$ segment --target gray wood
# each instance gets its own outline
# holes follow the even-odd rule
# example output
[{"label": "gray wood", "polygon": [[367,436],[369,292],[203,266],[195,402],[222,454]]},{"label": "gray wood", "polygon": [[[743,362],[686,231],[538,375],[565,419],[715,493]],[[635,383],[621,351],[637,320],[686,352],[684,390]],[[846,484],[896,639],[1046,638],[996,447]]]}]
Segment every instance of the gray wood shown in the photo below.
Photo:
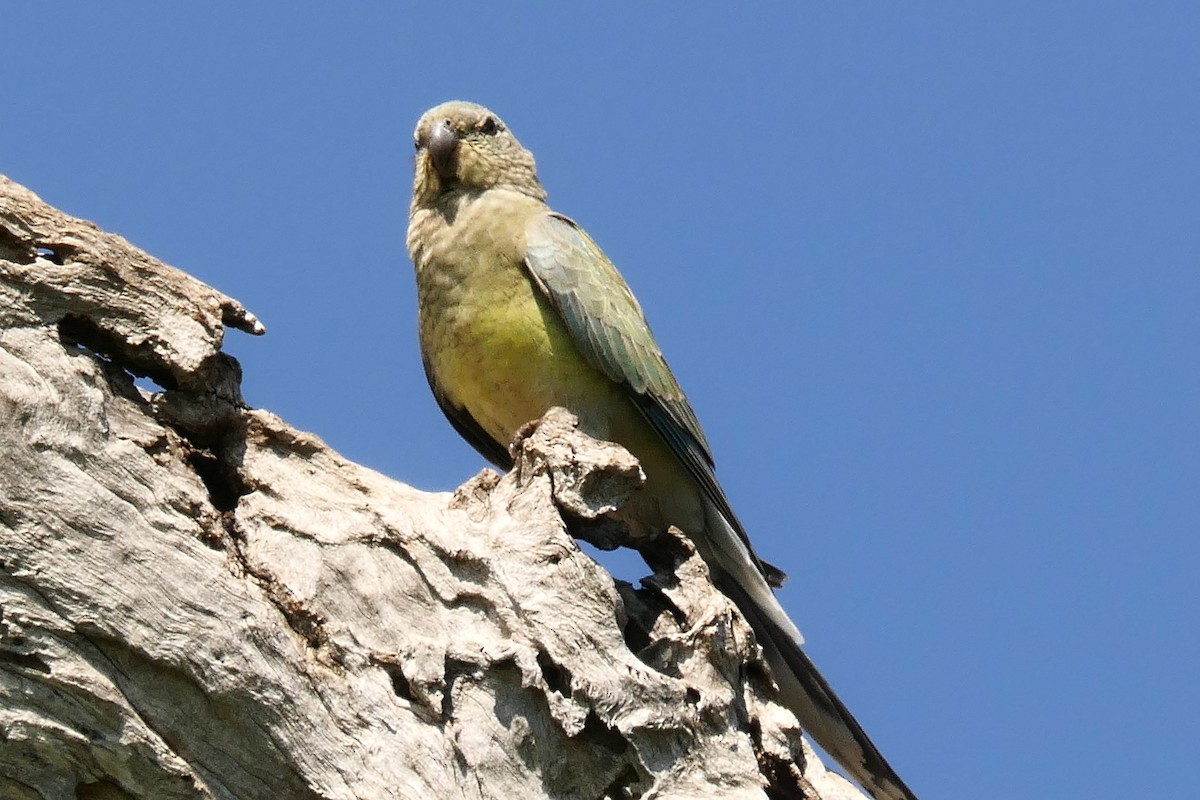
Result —
[{"label": "gray wood", "polygon": [[[683,539],[666,543],[657,573],[640,589],[620,584],[577,547],[562,516],[601,518],[571,525],[608,545],[622,538],[602,517],[639,486],[640,472],[628,452],[579,434],[566,412],[554,411],[515,446],[516,467],[504,478],[486,469],[454,493],[424,493],[342,458],[317,438],[241,401],[239,365],[219,350],[228,327],[260,335],[264,328],[241,304],[93,225],[52,208],[0,175],[0,797],[18,800],[73,798],[438,798],[765,797],[862,798],[844,779],[826,772],[801,738],[792,715],[774,703],[751,632]],[[131,375],[149,375],[162,389],[149,393]]]}]

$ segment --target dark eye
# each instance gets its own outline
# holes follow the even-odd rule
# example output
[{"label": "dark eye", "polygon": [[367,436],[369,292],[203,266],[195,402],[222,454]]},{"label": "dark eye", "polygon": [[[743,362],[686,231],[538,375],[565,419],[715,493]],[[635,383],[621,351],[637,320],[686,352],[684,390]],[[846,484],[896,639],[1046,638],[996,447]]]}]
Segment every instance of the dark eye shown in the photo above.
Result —
[{"label": "dark eye", "polygon": [[421,145],[419,140],[414,140],[414,149],[418,151],[420,150]]},{"label": "dark eye", "polygon": [[492,135],[496,134],[500,127],[494,117],[489,116],[480,124],[480,131],[486,135]]}]

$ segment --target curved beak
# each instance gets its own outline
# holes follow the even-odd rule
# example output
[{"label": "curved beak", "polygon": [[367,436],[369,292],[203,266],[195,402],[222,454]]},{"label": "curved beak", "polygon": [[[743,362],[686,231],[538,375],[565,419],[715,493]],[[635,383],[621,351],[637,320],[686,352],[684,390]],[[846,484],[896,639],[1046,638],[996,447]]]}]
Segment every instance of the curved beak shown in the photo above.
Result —
[{"label": "curved beak", "polygon": [[433,167],[443,179],[451,179],[454,174],[454,158],[459,141],[458,137],[451,125],[449,120],[443,120],[433,125],[430,135],[428,147]]}]

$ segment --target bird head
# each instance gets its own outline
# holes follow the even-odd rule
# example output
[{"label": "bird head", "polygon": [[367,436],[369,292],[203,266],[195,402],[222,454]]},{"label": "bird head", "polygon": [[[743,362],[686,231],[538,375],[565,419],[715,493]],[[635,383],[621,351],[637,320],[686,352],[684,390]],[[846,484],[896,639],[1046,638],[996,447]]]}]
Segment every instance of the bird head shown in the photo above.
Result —
[{"label": "bird head", "polygon": [[416,160],[414,183],[414,202],[429,206],[450,191],[476,192],[499,187],[509,188],[543,200],[546,194],[537,177],[534,156],[521,145],[498,116],[483,106],[465,101],[450,101],[430,109],[420,118],[414,133]]}]

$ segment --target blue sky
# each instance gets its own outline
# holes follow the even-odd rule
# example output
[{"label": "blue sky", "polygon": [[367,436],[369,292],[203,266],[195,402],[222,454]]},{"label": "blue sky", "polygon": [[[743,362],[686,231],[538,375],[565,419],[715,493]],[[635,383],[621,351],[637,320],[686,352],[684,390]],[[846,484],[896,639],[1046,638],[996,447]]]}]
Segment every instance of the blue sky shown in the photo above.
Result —
[{"label": "blue sky", "polygon": [[226,348],[244,363],[247,399],[322,437],[346,456],[424,489],[451,489],[483,465],[442,419],[425,385],[416,348],[414,286],[403,240],[411,178],[411,130],[422,110],[450,98],[489,104],[536,155],[553,206],[584,224],[633,285],[714,446],[721,480],[763,554],[793,575],[781,598],[810,641],[810,652],[921,798],[1190,797],[1200,738],[1200,502],[1199,254],[1200,250],[1200,7],[1185,2],[929,3],[816,4],[739,13],[661,5],[642,15],[527,3],[520,14],[492,7],[345,5],[22,4],[8,10],[0,171],[245,302],[269,327],[265,338],[230,333]]}]

